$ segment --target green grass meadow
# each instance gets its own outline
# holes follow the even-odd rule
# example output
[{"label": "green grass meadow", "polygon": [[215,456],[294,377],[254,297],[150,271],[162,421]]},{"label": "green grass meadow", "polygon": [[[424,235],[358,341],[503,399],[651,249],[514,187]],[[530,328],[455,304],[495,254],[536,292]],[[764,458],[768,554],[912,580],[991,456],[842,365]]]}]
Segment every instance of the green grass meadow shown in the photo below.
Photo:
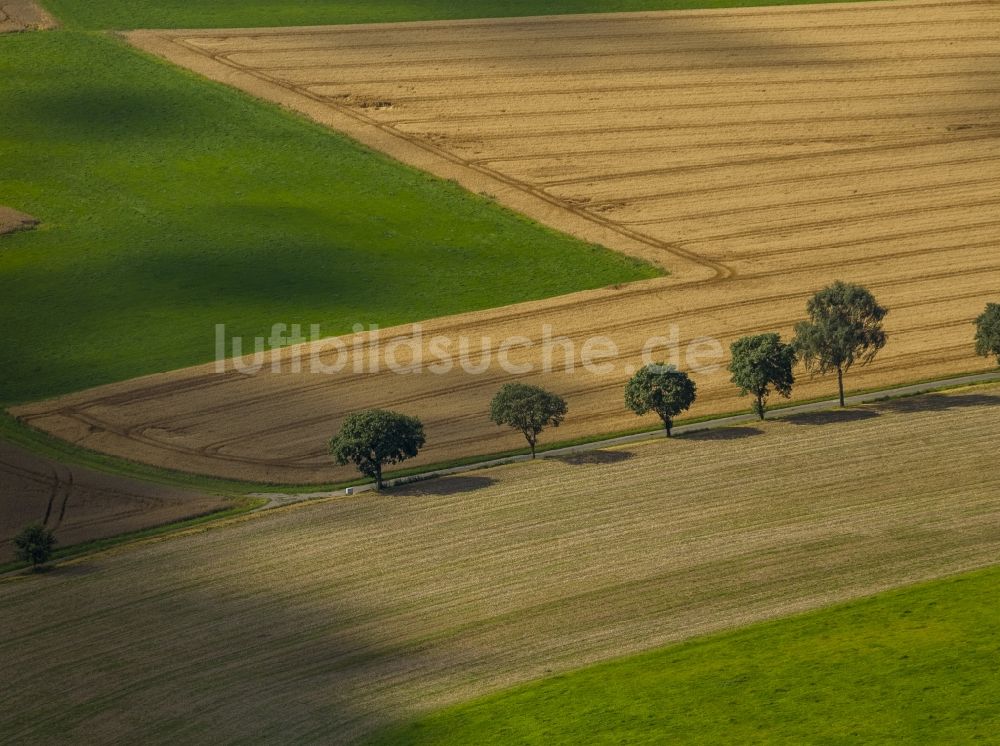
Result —
[{"label": "green grass meadow", "polygon": [[[250,27],[298,25],[367,23],[605,12],[617,12],[801,4],[822,0],[349,0],[151,0],[44,0],[45,5],[68,27],[94,29]],[[824,0],[838,2],[851,0]]]},{"label": "green grass meadow", "polygon": [[0,36],[0,202],[37,216],[45,223],[40,230],[0,237],[0,313],[6,340],[0,351],[0,403],[10,404],[211,360],[214,355],[214,324],[225,323],[232,334],[266,337],[273,323],[320,324],[323,334],[343,333],[357,323],[398,324],[656,276],[655,268],[545,228],[451,184],[385,158],[304,119],[141,54],[104,33],[57,31]]},{"label": "green grass meadow", "polygon": [[669,744],[870,744],[874,743],[943,744],[998,743],[1000,728],[1000,567],[897,591],[844,605],[698,640],[551,678],[432,714],[422,720],[384,734],[377,744]]}]

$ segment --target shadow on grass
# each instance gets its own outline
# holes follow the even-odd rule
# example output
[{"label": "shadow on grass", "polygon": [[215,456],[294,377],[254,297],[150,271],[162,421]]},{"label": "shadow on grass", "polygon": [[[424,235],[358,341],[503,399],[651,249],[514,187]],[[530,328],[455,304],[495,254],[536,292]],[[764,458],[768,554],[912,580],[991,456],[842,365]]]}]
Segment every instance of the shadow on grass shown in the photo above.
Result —
[{"label": "shadow on grass", "polygon": [[399,496],[451,495],[483,489],[491,486],[497,482],[492,477],[476,476],[449,476],[393,487],[386,491],[386,495]]},{"label": "shadow on grass", "polygon": [[869,420],[880,416],[878,412],[872,409],[842,409],[835,410],[799,413],[780,418],[781,421],[797,425],[825,425]]},{"label": "shadow on grass", "polygon": [[124,138],[140,138],[178,136],[185,124],[191,123],[191,115],[175,102],[166,101],[151,91],[134,89],[118,89],[104,85],[91,84],[81,88],[58,88],[44,93],[22,94],[17,102],[39,120],[44,122],[49,131],[64,136],[70,134],[81,140],[110,142]]}]

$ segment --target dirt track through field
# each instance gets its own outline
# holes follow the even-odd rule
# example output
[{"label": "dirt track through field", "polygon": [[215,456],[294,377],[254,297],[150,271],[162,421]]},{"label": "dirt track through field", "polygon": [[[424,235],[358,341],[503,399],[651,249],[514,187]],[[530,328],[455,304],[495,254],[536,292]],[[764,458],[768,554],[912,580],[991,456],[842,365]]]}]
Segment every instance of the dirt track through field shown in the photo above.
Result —
[{"label": "dirt track through field", "polygon": [[[676,323],[684,368],[688,343],[705,336],[727,345],[742,334],[771,330],[789,333],[811,292],[838,278],[865,283],[889,309],[890,344],[874,367],[850,374],[850,387],[873,388],[988,369],[971,351],[972,320],[1000,291],[1000,49],[1000,1],[898,2],[317,28],[134,32],[130,41],[196,71],[295,109],[392,156],[463,184],[549,225],[671,269],[670,278],[427,322],[421,350],[426,361],[434,334],[458,338],[469,337],[470,363],[479,363],[480,338],[527,337],[533,347],[514,346],[511,361],[534,366],[524,377],[569,397],[570,417],[557,434],[561,439],[619,431],[639,425],[622,407],[622,386],[650,337],[669,336]],[[334,376],[290,372],[218,375],[210,365],[118,384],[15,410],[37,427],[97,449],[161,465],[233,477],[289,482],[328,481],[351,475],[330,465],[323,446],[347,412],[377,404],[423,417],[430,436],[422,464],[519,448],[520,440],[488,423],[487,402],[501,382],[512,377],[493,358],[479,376],[456,365],[446,374],[342,373]],[[605,335],[618,347],[606,372],[542,372],[544,327],[580,348],[590,336]],[[741,409],[723,370],[696,374],[701,393],[694,416]],[[800,377],[799,398],[830,395],[833,382]],[[346,371],[371,351],[365,338],[344,338],[357,346]],[[383,344],[409,332],[384,330]],[[442,291],[462,278],[442,278]]]},{"label": "dirt track through field", "polygon": [[350,741],[384,723],[530,679],[690,637],[997,562],[1000,551],[1000,472],[991,466],[1000,411],[1000,385],[894,401],[839,413],[809,413],[783,421],[684,436],[676,440],[505,467],[415,485],[389,494],[337,500],[249,517],[226,528],[85,560],[40,577],[0,585],[0,678],[6,683],[0,730],[20,744],[72,740],[168,743],[199,741],[293,743]]},{"label": "dirt track through field", "polygon": [[203,495],[56,462],[0,440],[0,564],[14,560],[12,538],[21,528],[31,523],[41,522],[53,530],[61,547],[151,527],[223,509],[229,503],[219,496]]}]

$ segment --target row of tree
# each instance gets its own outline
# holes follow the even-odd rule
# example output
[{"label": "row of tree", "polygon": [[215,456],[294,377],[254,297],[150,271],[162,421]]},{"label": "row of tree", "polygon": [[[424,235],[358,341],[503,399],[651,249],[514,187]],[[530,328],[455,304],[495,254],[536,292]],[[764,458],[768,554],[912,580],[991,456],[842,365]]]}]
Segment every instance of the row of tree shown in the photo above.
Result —
[{"label": "row of tree", "polygon": [[[776,332],[743,337],[731,345],[730,380],[739,388],[741,396],[753,396],[753,411],[764,420],[769,397],[774,393],[789,398],[795,382],[794,368],[800,360],[809,371],[823,375],[836,371],[840,406],[845,406],[844,376],[853,366],[870,364],[888,340],[882,324],[888,312],[865,287],[838,281],[815,294],[807,303],[807,319],[795,325],[793,339],[786,344]],[[423,425],[418,418],[390,411],[374,409],[351,414],[328,446],[339,465],[354,464],[362,474],[375,480],[378,489],[383,488],[383,468],[416,456],[426,441]],[[670,438],[674,419],[694,405],[698,388],[688,374],[661,363],[644,366],[626,382],[625,405],[637,415],[657,414]],[[508,426],[523,433],[534,459],[539,436],[548,427],[559,427],[569,410],[565,399],[540,387],[521,383],[507,383],[497,392],[490,404],[490,419],[498,425]],[[976,321],[975,347],[981,356],[996,356],[1000,365],[1000,304],[991,303]]]},{"label": "row of tree", "polygon": [[[752,395],[754,412],[764,420],[769,396],[773,393],[789,398],[794,384],[794,367],[800,359],[808,369],[821,373],[837,372],[840,405],[845,406],[844,375],[853,365],[870,363],[887,342],[882,323],[888,311],[877,303],[869,291],[860,286],[837,282],[814,295],[807,304],[808,320],[796,324],[794,340],[786,344],[776,332],[744,337],[731,344],[730,378],[743,396]],[[416,456],[425,443],[424,427],[418,418],[383,410],[366,410],[350,415],[330,444],[331,453],[342,466],[353,462],[362,474],[375,480],[379,490],[383,487],[383,468]],[[497,425],[513,427],[524,435],[534,459],[539,435],[549,426],[559,427],[569,410],[565,399],[540,387],[519,383],[504,384],[491,401],[490,417]],[[666,364],[644,365],[625,385],[625,405],[639,416],[652,412],[660,417],[669,438],[674,419],[695,403],[697,387],[688,375]],[[50,559],[56,542],[53,531],[40,523],[25,527],[13,540],[17,558],[38,567]],[[1000,365],[1000,304],[990,303],[976,320],[975,349],[983,357],[995,356]]]},{"label": "row of tree", "polygon": [[[845,407],[844,375],[854,364],[869,364],[888,341],[882,324],[888,312],[865,287],[841,282],[837,282],[815,294],[807,303],[808,319],[795,325],[795,338],[786,344],[776,332],[742,337],[732,344],[729,370],[732,382],[740,389],[740,396],[753,396],[753,410],[763,421],[769,397],[773,392],[789,399],[795,382],[794,369],[799,359],[809,369],[823,375],[836,370],[840,405]],[[690,408],[696,398],[696,386],[687,374],[672,367],[660,364],[643,367],[626,385],[625,404],[638,415],[655,412],[662,420],[666,433],[670,438],[674,418]]]}]

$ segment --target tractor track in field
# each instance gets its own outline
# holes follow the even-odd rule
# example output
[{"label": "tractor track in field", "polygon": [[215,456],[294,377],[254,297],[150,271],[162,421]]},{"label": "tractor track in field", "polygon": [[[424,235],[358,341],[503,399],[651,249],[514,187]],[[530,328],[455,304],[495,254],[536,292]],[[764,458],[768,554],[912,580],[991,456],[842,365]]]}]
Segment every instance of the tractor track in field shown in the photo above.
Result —
[{"label": "tractor track in field", "polygon": [[[384,63],[389,66],[409,66],[415,62],[433,64],[472,59],[478,62],[493,62],[516,63],[544,57],[548,60],[557,59],[620,59],[622,51],[611,50],[604,52],[582,52],[576,51],[559,54],[541,51],[536,54],[483,56],[463,54],[452,57],[431,57]],[[288,65],[270,64],[266,66],[268,70],[303,69],[318,67],[325,69],[364,69],[371,66],[371,62],[360,60],[356,62],[343,62],[332,65],[326,61],[315,63],[296,62]],[[830,42],[813,44],[768,45],[770,51],[790,51],[836,49],[873,45],[867,42]],[[918,40],[925,43],[942,43],[982,41],[995,42],[995,36],[987,34],[973,34],[965,36],[937,36]],[[228,52],[211,55],[214,60],[258,75],[256,67],[232,61],[232,56],[241,52]],[[683,52],[699,54],[717,54],[729,52],[733,49],[729,45],[683,48]],[[663,51],[659,46],[648,49],[628,50],[631,56],[661,56]],[[913,45],[915,40],[905,39],[901,40],[884,40],[877,43],[881,47],[892,45]],[[280,52],[254,52],[248,50],[242,54],[280,54]],[[308,49],[293,49],[297,53],[308,52]],[[329,47],[321,47],[318,51],[327,52]]]},{"label": "tractor track in field", "polygon": [[[706,81],[680,84],[660,83],[634,85],[569,87],[564,85],[556,89],[522,90],[509,91],[503,90],[487,91],[457,95],[440,94],[434,95],[393,95],[393,101],[397,104],[434,103],[455,101],[485,100],[507,96],[515,91],[521,99],[559,94],[616,94],[638,92],[648,93],[659,92],[687,92],[693,89],[746,88],[746,81],[732,81],[714,82]],[[993,78],[991,72],[946,71],[932,74],[896,74],[877,76],[847,76],[809,79],[808,83],[817,84],[871,82],[884,83],[888,82],[979,77]],[[772,85],[802,84],[803,80],[786,78],[767,81]],[[336,84],[337,81],[309,81],[308,88],[313,89]],[[576,154],[592,154],[598,151],[588,150]],[[292,81],[284,80],[285,84],[294,85]],[[574,154],[556,151],[560,155]],[[618,153],[625,149],[612,151]],[[734,144],[745,144],[741,141]]]},{"label": "tractor track in field", "polygon": [[[948,62],[969,61],[981,62],[985,60],[1000,58],[1000,53],[949,53],[943,54],[909,56],[899,55],[859,58],[840,63],[843,67],[856,67],[868,64],[885,63],[917,63],[923,61]],[[746,66],[737,62],[729,66],[714,64],[710,66],[688,65],[650,65],[633,69],[638,72],[651,73],[701,72],[708,73],[724,70],[743,70]],[[394,78],[394,82],[418,84],[452,82],[472,82],[489,79],[490,76],[483,74],[466,74],[462,75],[407,77],[401,75]],[[553,78],[577,76],[594,71],[556,71],[549,73]],[[531,80],[537,78],[536,73],[519,73],[515,71],[505,78]],[[305,86],[341,83],[340,79],[332,78],[328,80],[310,80]],[[801,62],[803,68],[835,66],[835,63],[826,61],[813,63]],[[779,62],[771,63],[758,63],[761,68],[784,68],[784,64]],[[351,82],[357,84],[375,84],[383,79],[356,79]],[[291,85],[296,85],[295,81],[285,79],[281,81]],[[832,79],[820,77],[819,82]],[[879,80],[877,74],[870,79]],[[628,90],[616,87],[615,91]],[[314,68],[323,71],[323,66]]]},{"label": "tractor track in field", "polygon": [[[815,158],[815,154],[794,154],[790,155],[748,159],[735,159],[730,162],[697,166],[683,166],[649,169],[624,173],[614,173],[603,177],[601,181],[612,181],[632,179],[644,176],[676,175],[693,172],[704,173],[708,171],[749,166],[762,166],[768,164],[783,164]],[[858,155],[869,155],[900,150],[910,150],[915,147],[971,142],[996,141],[1000,138],[1000,127],[995,131],[988,134],[957,139],[953,137],[870,146],[826,151],[825,156]],[[545,187],[551,187],[590,182],[594,177],[581,177],[579,178],[542,182]],[[778,183],[802,183],[797,180],[782,182],[768,182],[769,186]],[[900,166],[898,170],[910,170],[919,166]],[[828,175],[852,175],[851,171],[845,174],[834,172]],[[669,193],[660,193],[656,197],[669,196]],[[995,156],[984,160],[996,160]],[[928,165],[938,166],[942,164],[935,163]],[[969,158],[960,162],[970,162]]]},{"label": "tractor track in field", "polygon": [[[428,47],[438,49],[445,47],[466,45],[468,41],[443,38],[427,40],[413,39],[398,43],[382,41],[357,44],[345,44],[341,40],[352,33],[350,27],[339,26],[325,32],[322,27],[310,27],[304,30],[310,39],[320,40],[331,37],[326,43],[313,46],[287,45],[280,47],[280,51],[328,51],[330,41],[336,41],[341,50],[366,49],[381,52],[405,51],[413,48]],[[857,31],[859,23],[837,24],[814,24],[798,26],[782,25],[727,29],[727,35],[772,33],[776,31]],[[241,31],[233,37],[251,42],[272,41],[283,37],[290,41],[300,38],[305,33],[291,29],[285,31],[272,29],[255,32],[251,30]],[[926,26],[926,21],[910,21],[873,22],[862,24],[867,29],[908,28]],[[662,31],[645,31],[633,32],[629,29],[618,29],[613,36],[617,39],[660,38]],[[561,39],[573,41],[594,41],[607,42],[608,34],[591,34],[560,34]],[[541,40],[545,39],[545,22],[538,16],[528,22],[519,24],[533,31],[540,31]],[[703,30],[673,29],[671,33],[676,37],[689,36],[703,38],[707,33]],[[227,49],[228,55],[243,52],[260,52],[259,46],[244,46]],[[497,29],[513,24],[504,24],[497,19],[489,21],[486,28]],[[568,21],[564,16],[554,20],[552,25],[563,26]],[[355,33],[368,34],[371,25],[359,24],[363,28]],[[724,11],[716,10],[711,16],[716,19],[725,16]],[[624,25],[635,26],[643,21],[625,20]],[[495,41],[497,37],[485,36],[480,42]],[[976,20],[976,16],[956,19],[961,21]],[[404,24],[391,24],[398,27]],[[748,14],[741,14],[742,19]]]},{"label": "tractor track in field", "polygon": [[[986,90],[977,87],[965,89],[957,89],[946,92],[935,91],[927,92],[910,92],[891,94],[860,94],[853,96],[805,97],[762,101],[754,102],[774,105],[823,104],[857,101],[883,101],[890,98],[932,99],[936,101],[949,95],[960,96],[982,93],[995,94],[1000,93],[1000,88]],[[610,104],[605,107],[593,107],[589,113],[641,114],[689,109],[701,111],[714,108],[727,109],[733,107],[731,102],[722,102],[715,104],[693,103],[675,104],[665,108],[663,104],[641,105],[626,107]],[[452,122],[458,121],[469,122],[486,119],[491,120],[496,116],[490,112],[450,118]],[[400,119],[395,122],[397,133],[399,125],[427,124],[439,121],[434,117],[422,118]],[[546,110],[543,116],[579,116],[579,109]],[[858,148],[857,153],[869,150],[891,150],[911,147],[909,143],[869,148]],[[638,176],[672,171],[674,169],[654,169],[647,172],[641,171],[624,176]],[[811,157],[802,155],[782,157],[774,160],[785,161]],[[336,104],[336,97],[319,95],[317,99]],[[855,152],[846,148],[843,152]],[[462,159],[468,165],[468,160]],[[464,100],[461,96],[458,100]]]},{"label": "tractor track in field", "polygon": [[67,546],[163,524],[225,508],[229,504],[224,498],[196,493],[93,470],[81,466],[64,464],[0,439],[0,564],[11,560],[11,539],[20,528],[31,523],[41,523],[55,532],[59,546]]}]

